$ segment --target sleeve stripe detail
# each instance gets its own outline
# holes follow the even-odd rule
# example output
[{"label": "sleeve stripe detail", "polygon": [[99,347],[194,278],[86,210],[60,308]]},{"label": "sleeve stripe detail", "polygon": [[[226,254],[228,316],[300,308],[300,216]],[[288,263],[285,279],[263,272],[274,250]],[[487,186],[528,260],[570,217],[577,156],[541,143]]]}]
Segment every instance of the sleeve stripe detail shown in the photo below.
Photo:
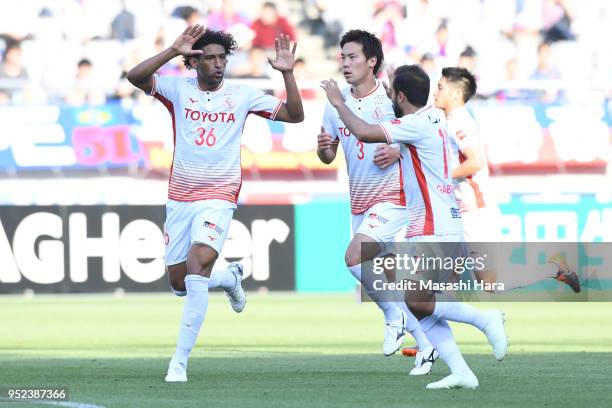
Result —
[{"label": "sleeve stripe detail", "polygon": [[270,117],[270,120],[275,120],[275,119],[277,115],[280,110],[281,106],[285,103],[281,99],[272,113]]},{"label": "sleeve stripe detail", "polygon": [[389,134],[383,125],[384,124],[379,124],[379,125],[383,131],[384,132],[387,143],[388,144],[392,144],[391,138]]}]

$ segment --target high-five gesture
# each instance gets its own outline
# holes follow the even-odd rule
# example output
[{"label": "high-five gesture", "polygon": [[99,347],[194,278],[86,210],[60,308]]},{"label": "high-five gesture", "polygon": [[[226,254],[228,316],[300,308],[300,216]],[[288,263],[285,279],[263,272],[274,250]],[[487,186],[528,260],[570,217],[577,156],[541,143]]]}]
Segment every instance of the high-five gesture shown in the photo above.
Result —
[{"label": "high-five gesture", "polygon": [[337,108],[344,103],[344,98],[340,90],[336,81],[332,79],[326,80],[321,81],[320,85],[322,89],[326,92],[326,95],[331,105]]},{"label": "high-five gesture", "polygon": [[188,26],[184,31],[174,42],[171,48],[177,52],[181,55],[186,56],[198,56],[204,53],[202,50],[196,50],[192,49],[193,46],[198,39],[203,35],[205,31],[205,27],[201,25],[197,24],[192,26]]},{"label": "high-five gesture", "polygon": [[295,63],[295,54],[297,43],[298,42],[294,43],[292,49],[290,46],[291,41],[289,36],[284,34],[280,34],[280,36],[275,39],[275,45],[276,55],[274,60],[268,57],[268,60],[272,67],[272,68],[281,72],[285,72],[292,71],[294,67]]}]

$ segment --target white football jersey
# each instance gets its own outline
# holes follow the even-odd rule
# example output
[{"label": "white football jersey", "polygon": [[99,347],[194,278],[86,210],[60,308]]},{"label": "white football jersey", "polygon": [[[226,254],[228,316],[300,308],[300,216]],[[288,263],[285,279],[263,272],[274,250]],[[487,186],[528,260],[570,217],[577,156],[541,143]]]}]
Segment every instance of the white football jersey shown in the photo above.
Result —
[{"label": "white football jersey", "polygon": [[[401,179],[399,162],[396,162],[384,169],[380,169],[373,161],[375,150],[379,144],[370,144],[359,141],[346,127],[339,117],[338,112],[327,102],[323,118],[324,130],[341,143],[347,165],[349,183],[351,210],[352,214],[361,214],[377,203],[387,202],[403,206],[406,204]],[[392,103],[388,97],[382,84],[378,80],[374,89],[363,98],[356,98],[351,91],[351,87],[346,87],[342,92],[349,109],[363,120],[371,124],[378,123],[394,118]]]},{"label": "white football jersey", "polygon": [[230,84],[223,82],[217,89],[209,91],[200,91],[196,78],[162,76],[154,75],[155,82],[151,94],[163,103],[171,114],[174,137],[174,154],[169,183],[169,198],[176,201],[195,201],[211,199],[219,199],[236,203],[241,186],[240,139],[247,115],[252,113],[271,120],[275,119],[283,101],[262,91],[246,85]]},{"label": "white football jersey", "polygon": [[451,144],[452,169],[458,167],[465,159],[463,152],[466,148],[471,148],[480,152],[481,156],[485,161],[484,167],[474,174],[465,178],[454,180],[456,198],[461,212],[463,212],[485,207],[493,204],[488,193],[488,186],[490,182],[488,164],[486,160],[486,154],[484,145],[479,137],[478,127],[476,122],[465,107],[461,107],[453,110],[447,117],[447,130]]},{"label": "white football jersey", "polygon": [[426,106],[416,112],[381,124],[388,143],[399,143],[402,155],[401,166],[409,216],[409,225],[406,232],[406,238],[420,236],[462,234],[461,216],[455,198],[450,165],[450,148],[445,129],[444,113],[430,106]]}]

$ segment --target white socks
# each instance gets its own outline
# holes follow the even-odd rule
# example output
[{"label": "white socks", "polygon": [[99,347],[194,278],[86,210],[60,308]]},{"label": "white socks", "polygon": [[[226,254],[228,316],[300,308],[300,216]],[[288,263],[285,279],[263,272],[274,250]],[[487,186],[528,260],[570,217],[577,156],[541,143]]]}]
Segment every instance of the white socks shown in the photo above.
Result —
[{"label": "white socks", "polygon": [[429,329],[426,333],[427,335],[442,358],[448,366],[452,374],[458,374],[463,375],[472,372],[461,354],[452,334],[451,328],[446,321],[438,319]]},{"label": "white socks", "polygon": [[175,362],[182,364],[186,367],[189,355],[196,341],[206,313],[208,302],[208,288],[209,278],[198,275],[186,275],[185,282],[187,291],[179,333],[177,344],[176,352],[173,358]]},{"label": "white socks", "polygon": [[210,280],[208,284],[209,289],[220,287],[227,291],[228,290],[232,290],[236,285],[236,276],[227,268],[223,270],[213,270],[211,273]]},{"label": "white socks", "polygon": [[488,317],[486,313],[479,310],[469,305],[459,302],[441,302],[437,301],[432,316],[440,320],[447,320],[470,324],[481,330],[483,330],[488,321]]},{"label": "white socks", "polygon": [[407,317],[405,327],[411,334],[415,340],[419,349],[423,350],[432,345],[429,340],[425,334],[418,320],[412,313],[408,308],[406,304],[398,302],[397,304],[400,309],[403,310]]},{"label": "white socks", "polygon": [[363,283],[366,292],[371,299],[375,302],[382,311],[384,315],[386,323],[401,321],[402,318],[400,309],[398,307],[395,302],[390,302],[382,300],[381,298],[383,294],[379,291],[374,290],[370,289],[369,292],[367,289],[371,286],[366,283],[362,282],[361,264],[349,267],[348,268],[351,273],[358,281]]}]

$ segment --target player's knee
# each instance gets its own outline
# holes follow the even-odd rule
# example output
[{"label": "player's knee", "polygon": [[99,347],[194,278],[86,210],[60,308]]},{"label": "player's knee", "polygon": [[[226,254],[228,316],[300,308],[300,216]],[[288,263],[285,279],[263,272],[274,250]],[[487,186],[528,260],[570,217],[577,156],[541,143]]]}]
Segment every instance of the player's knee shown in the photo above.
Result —
[{"label": "player's knee", "polygon": [[187,292],[186,290],[178,290],[173,287],[171,287],[172,292],[177,296],[179,297],[183,297],[186,296]]},{"label": "player's knee", "polygon": [[179,293],[186,292],[186,288],[184,280],[184,277],[180,278],[181,277],[176,277],[172,278],[171,276],[170,281],[171,290],[178,296],[185,296],[183,295],[177,294]]},{"label": "player's knee", "polygon": [[351,251],[349,248],[345,254],[345,262],[347,267],[351,267],[359,265],[361,263],[361,259],[360,254],[355,251]]}]

